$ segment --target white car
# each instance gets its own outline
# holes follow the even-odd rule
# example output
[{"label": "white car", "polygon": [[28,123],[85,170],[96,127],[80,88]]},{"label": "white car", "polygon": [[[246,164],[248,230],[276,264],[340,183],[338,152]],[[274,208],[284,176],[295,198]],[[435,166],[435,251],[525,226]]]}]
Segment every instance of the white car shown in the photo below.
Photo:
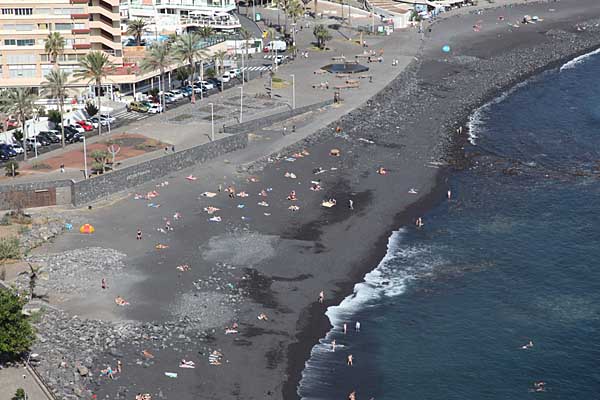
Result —
[{"label": "white car", "polygon": [[241,69],[239,69],[235,68],[237,69],[232,69],[227,72],[231,78],[233,78],[241,76]]},{"label": "white car", "polygon": [[161,105],[153,103],[150,106],[148,109],[147,113],[152,114],[157,114],[163,111],[163,107]]},{"label": "white car", "polygon": [[[93,126],[93,128],[97,129],[98,127],[98,122],[95,122],[90,119],[84,121],[87,123],[88,123],[88,124]],[[58,135],[59,137],[61,136],[59,135]]]},{"label": "white car", "polygon": [[11,144],[13,145],[9,145],[17,154],[21,154],[25,152],[20,144]]},{"label": "white car", "polygon": [[78,133],[83,134],[85,133],[85,129],[78,124],[72,124],[68,126],[70,127],[77,131]]},{"label": "white car", "polygon": [[101,116],[102,120],[106,120],[107,121],[111,124],[113,124],[116,120],[116,118],[107,114],[101,114]]},{"label": "white car", "polygon": [[208,90],[214,89],[214,85],[211,83],[204,80],[199,82]]},{"label": "white car", "polygon": [[26,142],[28,145],[29,146],[33,147],[33,146],[37,147],[41,147],[42,146],[40,142],[38,142],[36,138],[28,138],[27,137]]},{"label": "white car", "polygon": [[225,73],[227,74],[222,75],[220,79],[222,81],[220,82],[226,83],[230,81],[230,77],[229,73]]},{"label": "white car", "polygon": [[173,90],[171,91],[165,93],[165,94],[170,96],[175,100],[180,100],[184,98],[184,95],[179,91]]}]

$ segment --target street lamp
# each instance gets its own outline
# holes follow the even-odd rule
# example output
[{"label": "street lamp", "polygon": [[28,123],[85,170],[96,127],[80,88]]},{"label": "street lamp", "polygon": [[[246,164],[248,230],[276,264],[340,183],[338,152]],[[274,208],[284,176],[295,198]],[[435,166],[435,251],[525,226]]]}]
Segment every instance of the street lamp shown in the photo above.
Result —
[{"label": "street lamp", "polygon": [[215,140],[214,135],[214,107],[213,103],[209,103],[209,104],[211,108],[211,141],[213,141]]},{"label": "street lamp", "polygon": [[84,178],[87,179],[88,179],[88,175],[87,158],[86,139],[84,135],[83,137],[83,144],[84,162]]},{"label": "street lamp", "polygon": [[240,89],[241,90],[240,97],[240,113],[239,122],[242,123],[243,113],[243,86],[241,86]]},{"label": "street lamp", "polygon": [[292,109],[295,109],[296,107],[295,90],[295,75],[293,74],[289,75],[292,77]]}]

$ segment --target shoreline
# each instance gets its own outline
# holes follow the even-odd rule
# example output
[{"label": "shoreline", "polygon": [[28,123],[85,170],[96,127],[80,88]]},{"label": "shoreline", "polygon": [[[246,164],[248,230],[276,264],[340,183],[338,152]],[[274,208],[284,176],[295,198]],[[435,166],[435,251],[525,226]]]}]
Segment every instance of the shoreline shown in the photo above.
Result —
[{"label": "shoreline", "polygon": [[[316,303],[314,295],[323,287],[326,291],[327,306],[339,303],[369,271],[376,267],[386,253],[389,233],[404,225],[411,226],[415,218],[445,198],[446,176],[469,161],[463,150],[468,135],[456,136],[455,129],[476,109],[526,77],[522,73],[507,83],[504,75],[497,73],[499,86],[479,75],[469,86],[472,70],[484,75],[490,68],[485,57],[466,63],[440,62],[436,27],[415,69],[411,67],[362,106],[284,150],[308,148],[313,155],[303,162],[316,162],[338,166],[342,172],[331,180],[331,194],[338,195],[342,205],[351,192],[359,198],[357,212],[349,214],[339,207],[331,211],[304,209],[302,216],[272,216],[270,222],[261,222],[262,211],[251,215],[257,222],[251,227],[256,233],[276,237],[272,257],[247,266],[271,283],[257,292],[265,298],[248,296],[237,311],[240,325],[249,332],[238,339],[220,336],[207,339],[207,346],[227,349],[233,361],[222,370],[200,367],[192,384],[182,375],[176,385],[164,386],[172,391],[173,397],[188,398],[200,391],[208,398],[263,398],[267,395],[285,399],[298,398],[297,387],[311,348],[331,328],[323,306]],[[165,264],[205,257],[205,251],[189,251],[196,242],[172,243],[174,255],[145,250],[121,231],[137,223],[132,202],[117,205],[115,210],[100,210],[96,216],[115,218],[117,228],[111,231],[110,224],[102,224],[99,217],[97,239],[102,246],[143,251],[131,263],[145,278],[156,277],[156,283],[136,285],[132,293],[132,303],[143,305],[132,311],[116,310],[125,317],[136,316],[140,322],[156,316],[148,297],[156,296],[155,304],[168,304],[172,297],[187,293],[191,277],[182,281],[158,274]],[[197,210],[198,200],[185,200],[183,195],[196,193],[176,180],[180,172],[168,178],[182,193],[160,193],[164,209],[171,199],[184,210],[184,221]],[[480,16],[468,15],[452,16],[437,23],[450,25],[450,31],[464,36],[470,34],[469,19],[490,17],[498,9],[488,9]],[[176,226],[177,237],[198,236],[207,242],[229,238],[213,225],[207,225],[201,236],[192,226]],[[106,392],[131,380],[140,384],[158,376],[144,371],[136,372],[129,364],[125,366],[130,374],[117,383],[97,381],[97,387]],[[236,163],[234,154],[232,163],[213,163],[206,175],[207,187],[221,181],[224,170],[231,179],[240,177],[233,172]],[[281,184],[284,163],[262,166],[258,159],[255,164],[265,184]],[[264,308],[273,318],[271,324],[258,329],[255,314]],[[373,175],[374,165],[390,165],[392,176],[383,179]],[[327,152],[332,145],[340,145],[345,158],[333,161]],[[377,145],[369,147],[352,140],[360,135],[377,140]],[[421,185],[419,199],[404,195],[411,185]],[[555,60],[529,72],[529,78],[561,62]],[[311,174],[312,165],[294,165],[299,176]],[[345,137],[331,136],[333,126],[343,125]],[[448,165],[434,170],[428,163],[445,159]],[[511,66],[515,55],[499,54],[507,59],[502,65]],[[403,127],[398,129],[398,120],[387,114],[399,111]],[[170,363],[177,362],[177,356],[171,354],[163,356]],[[153,223],[162,223],[158,217],[144,216]],[[600,46],[600,34],[595,30],[595,46]],[[332,270],[319,268],[330,261]],[[521,6],[525,8],[538,7],[538,3]],[[488,38],[487,44],[498,43],[494,38]],[[390,190],[398,199],[384,195]],[[119,237],[125,235],[126,240],[115,244]],[[573,22],[563,21],[562,26],[572,26]],[[537,46],[537,36],[528,44]],[[123,352],[110,350],[111,357]],[[166,367],[159,362],[153,370]],[[82,238],[76,245],[89,244]],[[544,43],[553,50],[554,42]],[[382,119],[382,126],[371,124]],[[250,372],[245,365],[255,365]],[[201,265],[191,264],[194,271]],[[158,293],[157,287],[169,294]],[[471,89],[463,94],[464,86]]]},{"label": "shoreline", "polygon": [[[349,279],[337,285],[336,296],[325,304],[326,308],[339,304],[353,293],[355,285],[364,281],[364,276],[378,266],[388,250],[388,239],[395,230],[412,225],[415,219],[445,200],[448,176],[471,165],[471,161],[464,146],[477,147],[469,142],[469,122],[475,112],[519,85],[547,71],[560,68],[570,62],[600,51],[600,33],[597,44],[565,55],[544,65],[532,69],[513,78],[499,87],[485,92],[479,101],[464,108],[462,115],[451,129],[446,130],[450,139],[448,145],[448,165],[439,171],[431,192],[408,207],[398,212],[394,219],[395,228],[382,233],[369,258],[363,263],[364,268],[354,270]],[[311,349],[334,327],[320,305],[315,302],[304,314],[304,324],[297,336],[298,341],[289,346],[288,379],[284,384],[283,399],[300,399],[298,389],[306,363],[311,356]],[[503,5],[484,9],[484,14],[504,9],[511,6]],[[541,0],[534,3],[516,4],[513,6],[546,5],[547,1]],[[435,27],[443,23],[445,17],[435,21],[431,26]],[[463,126],[463,136],[457,135],[456,129]],[[598,16],[588,18],[587,22],[594,21]],[[462,17],[459,15],[453,15],[448,18]],[[400,80],[405,71],[396,78]],[[472,10],[469,14],[476,13]]]}]

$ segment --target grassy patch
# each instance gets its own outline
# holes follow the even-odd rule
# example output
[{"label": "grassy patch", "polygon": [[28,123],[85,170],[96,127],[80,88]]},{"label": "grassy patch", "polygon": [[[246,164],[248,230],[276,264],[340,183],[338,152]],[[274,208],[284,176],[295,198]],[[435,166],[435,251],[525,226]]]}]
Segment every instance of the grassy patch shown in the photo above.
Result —
[{"label": "grassy patch", "polygon": [[[216,114],[214,114],[214,120],[216,120],[223,119],[224,117],[224,116]],[[205,117],[203,117],[204,120],[209,121],[211,120],[211,116],[209,115]]]},{"label": "grassy patch", "polygon": [[45,163],[41,162],[36,162],[38,163],[32,163],[31,168],[34,170],[51,170],[52,168],[51,166]]},{"label": "grassy patch", "polygon": [[7,238],[0,239],[0,261],[4,261],[10,259],[17,259],[20,257],[19,240],[16,236]]},{"label": "grassy patch", "polygon": [[137,150],[145,151],[147,152],[156,150],[163,147],[163,143],[155,139],[148,139],[143,142],[138,144],[133,147]]}]

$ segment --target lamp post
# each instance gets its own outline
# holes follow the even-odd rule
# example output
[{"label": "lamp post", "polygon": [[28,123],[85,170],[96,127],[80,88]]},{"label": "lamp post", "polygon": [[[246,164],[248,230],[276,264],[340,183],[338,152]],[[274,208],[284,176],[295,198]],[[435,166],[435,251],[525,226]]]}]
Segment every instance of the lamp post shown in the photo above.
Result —
[{"label": "lamp post", "polygon": [[243,113],[243,86],[241,86],[240,89],[241,90],[240,97],[240,113],[239,122],[242,123]]},{"label": "lamp post", "polygon": [[295,109],[296,107],[295,90],[295,75],[293,74],[289,75],[292,77],[292,109]]},{"label": "lamp post", "polygon": [[83,144],[84,162],[84,178],[87,179],[88,179],[88,175],[87,158],[86,139],[84,135],[83,137]]},{"label": "lamp post", "polygon": [[214,105],[213,103],[209,103],[209,104],[211,108],[211,141],[213,141],[215,140],[214,135]]}]

